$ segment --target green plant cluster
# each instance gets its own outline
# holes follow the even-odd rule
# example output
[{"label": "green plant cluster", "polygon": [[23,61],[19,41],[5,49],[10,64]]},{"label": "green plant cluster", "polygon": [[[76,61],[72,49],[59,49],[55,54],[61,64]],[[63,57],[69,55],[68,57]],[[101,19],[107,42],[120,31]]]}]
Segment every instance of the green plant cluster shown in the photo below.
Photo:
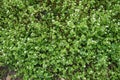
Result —
[{"label": "green plant cluster", "polygon": [[25,80],[57,80],[61,79],[68,80],[119,80],[120,78],[120,0],[0,0],[0,61],[6,65],[12,70],[16,71],[16,76],[21,76]]}]

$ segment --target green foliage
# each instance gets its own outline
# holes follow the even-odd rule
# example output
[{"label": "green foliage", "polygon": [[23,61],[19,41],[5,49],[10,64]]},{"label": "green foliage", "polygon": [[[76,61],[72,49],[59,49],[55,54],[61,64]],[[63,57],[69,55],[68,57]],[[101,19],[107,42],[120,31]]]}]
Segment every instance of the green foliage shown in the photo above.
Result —
[{"label": "green foliage", "polygon": [[95,0],[0,0],[0,61],[6,65],[8,65],[10,69],[14,70],[18,73],[16,75],[23,77],[23,80],[53,80],[63,79],[68,80],[120,80],[120,15],[120,0],[101,0],[103,1]]}]

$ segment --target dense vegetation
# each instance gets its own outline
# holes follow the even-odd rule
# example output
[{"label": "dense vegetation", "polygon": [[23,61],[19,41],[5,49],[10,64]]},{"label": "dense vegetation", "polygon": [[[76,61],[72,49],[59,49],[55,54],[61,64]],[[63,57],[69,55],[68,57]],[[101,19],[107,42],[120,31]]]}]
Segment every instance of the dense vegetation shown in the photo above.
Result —
[{"label": "dense vegetation", "polygon": [[120,80],[120,1],[118,0],[0,0],[0,66],[8,66],[10,70],[16,71],[16,76],[19,76],[23,78],[23,80],[56,80],[60,79],[71,80]]}]

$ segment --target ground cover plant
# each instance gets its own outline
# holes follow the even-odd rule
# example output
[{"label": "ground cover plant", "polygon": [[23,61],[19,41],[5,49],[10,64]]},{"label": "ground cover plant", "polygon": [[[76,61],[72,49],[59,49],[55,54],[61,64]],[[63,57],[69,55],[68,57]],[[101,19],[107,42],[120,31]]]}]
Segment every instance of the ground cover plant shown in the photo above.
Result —
[{"label": "ground cover plant", "polygon": [[[0,0],[0,66],[7,66],[11,70],[16,71],[15,77],[18,76],[23,80],[119,80],[120,78],[120,0]],[[3,75],[2,70],[0,73],[0,77]]]}]

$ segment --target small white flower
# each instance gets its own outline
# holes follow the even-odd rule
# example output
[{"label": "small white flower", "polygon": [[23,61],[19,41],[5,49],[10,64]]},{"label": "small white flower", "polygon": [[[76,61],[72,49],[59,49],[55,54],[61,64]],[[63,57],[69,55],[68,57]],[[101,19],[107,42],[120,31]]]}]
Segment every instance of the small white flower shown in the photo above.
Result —
[{"label": "small white flower", "polygon": [[105,26],[107,28],[110,26],[107,26],[109,25]]},{"label": "small white flower", "polygon": [[79,9],[75,9],[76,13],[77,12],[81,11]]},{"label": "small white flower", "polygon": [[94,72],[91,70],[90,73],[91,74]]}]

